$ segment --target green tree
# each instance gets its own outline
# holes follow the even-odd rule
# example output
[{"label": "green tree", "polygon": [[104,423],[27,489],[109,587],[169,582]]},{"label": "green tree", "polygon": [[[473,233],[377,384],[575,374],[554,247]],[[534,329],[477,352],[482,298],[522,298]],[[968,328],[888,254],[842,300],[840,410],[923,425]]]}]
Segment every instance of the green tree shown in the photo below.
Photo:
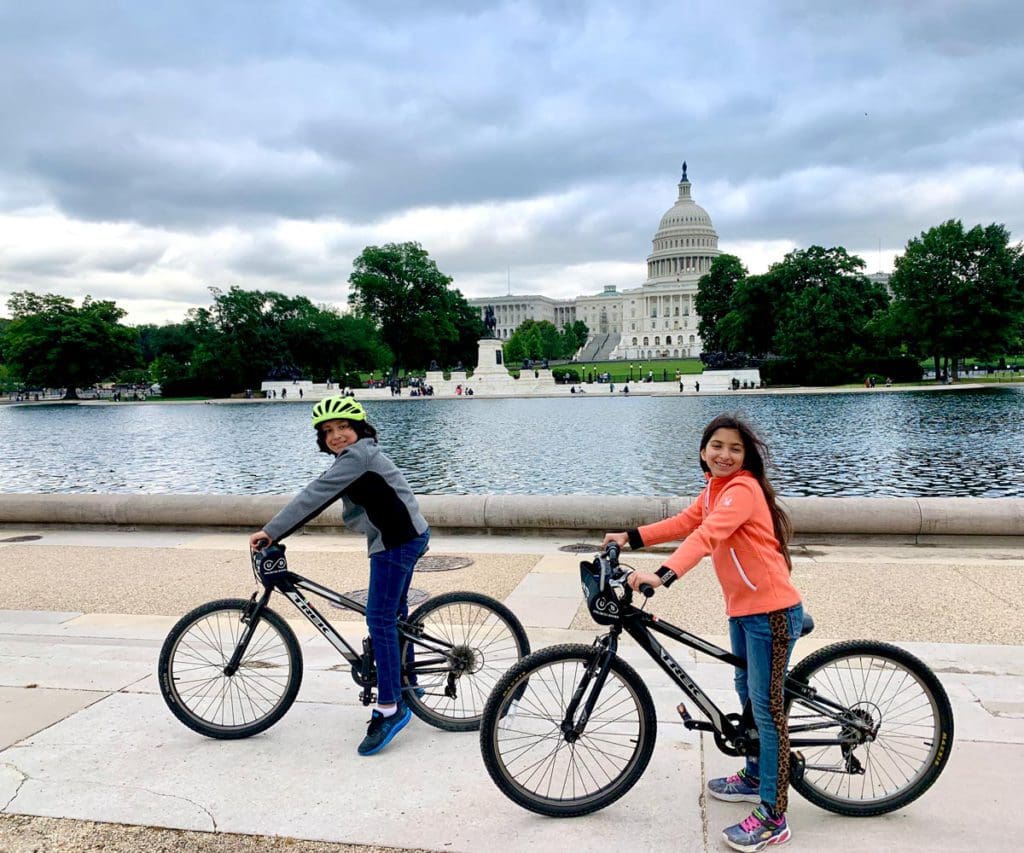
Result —
[{"label": "green tree", "polygon": [[[557,359],[566,357],[567,340],[550,321],[527,319],[519,325],[503,346],[506,363],[514,365],[525,359]],[[575,331],[571,341],[575,344]],[[575,352],[575,345],[570,353]]]},{"label": "green tree", "polygon": [[932,356],[938,377],[942,360],[952,360],[952,376],[956,378],[958,358],[968,355],[988,357],[1011,348],[1019,338],[1024,308],[1024,258],[1021,245],[1010,246],[1008,230],[1002,224],[978,225],[966,232],[960,220],[949,220],[910,240],[903,255],[896,259],[894,272],[889,283],[894,295],[890,322],[917,354]]},{"label": "green tree", "polygon": [[792,252],[762,275],[747,277],[737,284],[730,301],[731,309],[718,324],[717,333],[730,351],[745,351],[760,355],[772,354],[792,359],[804,381],[826,384],[842,381],[850,371],[846,365],[854,354],[860,355],[869,349],[873,337],[868,324],[887,307],[888,301],[884,289],[863,276],[864,261],[841,247],[813,247]]},{"label": "green tree", "polygon": [[776,324],[775,315],[780,307],[780,301],[774,289],[774,281],[767,275],[755,275],[747,277],[738,283],[731,298],[729,312],[721,318],[716,326],[715,336],[722,348],[729,352],[746,352],[764,356],[772,351]]},{"label": "green tree", "polygon": [[170,356],[181,362],[187,362],[198,341],[192,328],[187,323],[168,323],[163,325],[145,324],[136,327],[138,332],[142,361],[148,365],[161,356]]},{"label": "green tree", "polygon": [[516,367],[529,357],[524,336],[517,336],[514,332],[503,345],[504,360],[506,365],[512,367]]},{"label": "green tree", "polygon": [[572,358],[579,349],[584,346],[589,335],[589,330],[585,323],[579,319],[571,323],[564,324],[561,334],[563,344],[559,358]]},{"label": "green tree", "polygon": [[449,290],[445,297],[456,333],[455,339],[450,341],[442,341],[435,355],[431,355],[431,360],[436,360],[440,365],[453,366],[457,364],[474,365],[478,355],[478,342],[486,332],[479,309],[472,306],[464,299],[459,291]]},{"label": "green tree", "polygon": [[730,302],[736,287],[747,277],[748,272],[738,257],[728,254],[721,254],[713,261],[709,270],[698,282],[698,290],[694,300],[694,308],[700,319],[698,330],[705,351],[712,352],[727,349],[719,336],[718,325],[731,309]]},{"label": "green tree", "polygon": [[139,358],[137,330],[120,324],[126,313],[112,301],[93,300],[88,295],[77,308],[71,299],[53,294],[39,295],[24,291],[12,294],[8,302],[12,317],[3,334],[3,359],[29,385],[65,388],[64,399],[78,399],[77,390],[109,378],[120,369],[137,365]]},{"label": "green tree", "polygon": [[351,288],[349,302],[356,314],[374,322],[380,330],[381,337],[393,354],[395,371],[427,367],[429,363],[459,349],[466,350],[469,335],[482,333],[482,325],[460,329],[460,323],[468,323],[469,314],[461,307],[466,304],[461,292],[448,289],[452,279],[441,272],[425,250],[415,242],[366,247],[355,260],[349,282]]},{"label": "green tree", "polygon": [[167,352],[161,356],[161,369],[178,376],[183,384],[171,387],[179,393],[225,394],[258,386],[270,376],[321,380],[351,371],[379,369],[389,363],[391,356],[372,323],[364,318],[341,315],[333,309],[315,306],[306,296],[291,297],[277,292],[248,291],[233,286],[226,292],[210,287],[214,299],[211,307],[191,310],[186,324],[188,332],[197,343],[189,356],[188,369],[183,378],[179,369],[183,366],[181,353]]},{"label": "green tree", "polygon": [[887,308],[888,300],[884,288],[864,277],[865,263],[861,258],[851,255],[842,247],[826,248],[813,246],[806,250],[789,253],[781,264],[773,266],[769,273],[783,295],[773,343],[779,355],[810,363],[832,363],[839,372],[843,360],[856,348],[863,350],[868,339],[865,329],[869,321]]}]

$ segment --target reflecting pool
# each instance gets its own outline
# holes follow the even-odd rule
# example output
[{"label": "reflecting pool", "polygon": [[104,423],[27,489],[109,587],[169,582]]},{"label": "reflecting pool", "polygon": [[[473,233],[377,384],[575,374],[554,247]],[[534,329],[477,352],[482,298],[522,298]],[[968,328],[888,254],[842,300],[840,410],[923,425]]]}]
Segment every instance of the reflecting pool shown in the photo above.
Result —
[{"label": "reflecting pool", "polygon": [[[367,413],[380,432],[382,444],[420,494],[549,494],[690,495],[702,486],[696,451],[704,424],[723,411],[741,410],[757,425],[768,440],[776,464],[771,477],[780,494],[792,496],[1024,496],[1024,387],[962,391],[744,395],[738,396],[624,397],[598,393],[563,398],[366,401]],[[248,494],[293,492],[322,470],[330,460],[316,451],[307,404],[234,403],[0,406],[0,444],[4,449],[0,492],[96,492]]]}]

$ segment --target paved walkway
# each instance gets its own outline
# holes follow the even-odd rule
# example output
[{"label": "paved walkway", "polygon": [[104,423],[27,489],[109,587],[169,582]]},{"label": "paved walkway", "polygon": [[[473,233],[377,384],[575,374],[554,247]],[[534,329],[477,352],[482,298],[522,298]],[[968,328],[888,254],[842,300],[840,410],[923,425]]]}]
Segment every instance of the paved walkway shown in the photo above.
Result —
[{"label": "paved walkway", "polygon": [[[238,742],[206,740],[175,721],[158,694],[154,673],[159,644],[178,615],[199,602],[227,595],[246,596],[253,587],[241,533],[139,533],[1,529],[0,541],[31,534],[40,540],[0,543],[6,583],[0,593],[0,813],[439,851],[724,850],[719,829],[745,815],[744,806],[705,801],[701,794],[705,780],[735,768],[704,736],[685,731],[674,716],[675,688],[650,661],[624,649],[652,689],[659,715],[658,746],[645,776],[621,801],[597,814],[573,820],[549,820],[520,809],[497,792],[482,766],[476,735],[443,733],[415,719],[387,750],[369,760],[354,754],[368,715],[334,652],[303,622],[297,622],[307,672],[298,701],[286,717],[265,734]],[[819,626],[798,648],[797,658],[833,639],[866,636],[898,641],[937,669],[953,701],[957,745],[942,779],[921,800],[892,815],[862,820],[833,816],[795,796],[791,799],[792,851],[905,851],[1014,849],[1005,840],[1020,805],[1017,767],[1024,765],[1024,649],[1017,644],[1024,628],[1016,601],[1024,576],[1024,551],[993,543],[967,548],[798,548],[794,575]],[[568,640],[590,641],[596,632],[580,608],[576,555],[557,551],[566,539],[437,536],[431,554],[470,556],[474,566],[454,572],[417,573],[413,586],[434,593],[460,587],[488,592],[506,601],[527,627],[534,648]],[[366,560],[358,539],[311,534],[294,538],[289,552],[294,568],[345,591],[366,586]],[[709,570],[699,570],[653,600],[662,615],[720,642],[725,631],[720,595]],[[724,703],[730,695],[731,670],[717,663],[697,663],[692,673]],[[38,837],[42,827],[76,827],[80,824],[7,818],[0,829]],[[364,633],[359,622],[341,620],[340,630],[355,641]],[[657,564],[656,556],[634,558],[638,565]]]}]

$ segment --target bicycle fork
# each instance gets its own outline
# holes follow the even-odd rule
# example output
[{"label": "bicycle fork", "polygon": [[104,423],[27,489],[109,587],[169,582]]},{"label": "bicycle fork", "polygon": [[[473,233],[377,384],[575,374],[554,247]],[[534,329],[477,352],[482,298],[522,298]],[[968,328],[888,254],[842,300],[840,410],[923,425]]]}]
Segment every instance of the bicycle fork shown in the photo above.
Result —
[{"label": "bicycle fork", "polygon": [[[613,635],[609,635],[595,640],[595,656],[585,671],[568,705],[560,728],[567,743],[575,743],[582,735],[598,700],[617,650],[617,640]],[[583,707],[577,718],[581,703]],[[588,687],[590,691],[587,696]]]},{"label": "bicycle fork", "polygon": [[230,677],[235,674],[248,647],[259,621],[260,615],[270,598],[272,591],[272,587],[266,587],[257,602],[258,591],[254,591],[250,599],[249,604],[242,616],[241,620],[245,627],[231,657],[224,666],[223,672],[225,676]]}]

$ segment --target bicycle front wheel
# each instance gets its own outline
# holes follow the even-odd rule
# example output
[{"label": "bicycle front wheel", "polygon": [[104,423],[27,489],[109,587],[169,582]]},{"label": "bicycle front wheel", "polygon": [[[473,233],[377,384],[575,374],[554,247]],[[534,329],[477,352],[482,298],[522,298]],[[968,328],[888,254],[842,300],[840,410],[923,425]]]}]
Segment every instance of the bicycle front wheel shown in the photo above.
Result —
[{"label": "bicycle front wheel", "polygon": [[[586,724],[577,732],[580,716],[592,694],[600,648],[573,644],[545,648],[522,660],[500,680],[488,701],[481,729],[481,749],[488,772],[501,791],[520,806],[543,815],[558,817],[579,816],[604,808],[625,794],[639,780],[651,757],[656,739],[656,714],[649,691],[635,670],[620,658],[613,658],[607,677]],[[573,720],[565,721],[567,709],[577,693],[579,700]]]},{"label": "bicycle front wheel", "polygon": [[874,732],[872,740],[859,744],[799,747],[800,738],[831,738],[849,741],[854,735],[854,727],[843,724],[840,713],[798,697],[787,697],[787,709],[792,747],[803,752],[805,767],[802,779],[793,779],[792,786],[809,801],[825,809],[848,816],[872,816],[891,812],[917,799],[937,780],[949,757],[953,742],[953,715],[947,695],[934,673],[920,660],[900,647],[873,641],[849,641],[828,646],[808,656],[791,671],[791,678],[813,687],[819,697],[844,707],[859,722],[869,724]]},{"label": "bicycle front wheel", "polygon": [[474,731],[479,728],[484,706],[496,682],[510,667],[530,652],[529,640],[519,620],[505,605],[490,597],[473,592],[451,592],[428,600],[411,614],[408,620],[418,639],[403,634],[401,646],[403,696],[413,713],[430,724],[447,731]]},{"label": "bicycle front wheel", "polygon": [[237,670],[229,676],[224,672],[248,626],[242,619],[251,603],[242,599],[225,599],[204,604],[182,617],[166,638],[159,657],[158,678],[161,692],[172,713],[185,725],[206,736],[223,739],[243,738],[266,730],[284,715],[296,698],[302,680],[302,657],[296,637],[283,618],[268,608],[262,610]]}]

